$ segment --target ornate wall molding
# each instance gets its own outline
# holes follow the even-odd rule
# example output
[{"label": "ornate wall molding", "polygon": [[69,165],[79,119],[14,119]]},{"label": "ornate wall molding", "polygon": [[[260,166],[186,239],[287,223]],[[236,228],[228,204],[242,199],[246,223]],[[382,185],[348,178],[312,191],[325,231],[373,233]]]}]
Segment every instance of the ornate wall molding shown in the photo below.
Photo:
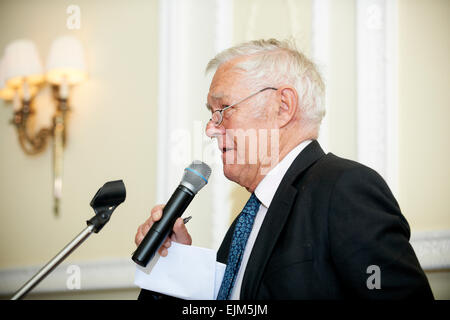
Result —
[{"label": "ornate wall molding", "polygon": [[[63,263],[59,266],[36,287],[30,293],[64,292],[69,291],[75,292],[78,290],[101,290],[116,289],[133,288],[135,267],[134,262],[129,259],[113,259],[84,262]],[[10,269],[4,269],[0,270],[0,295],[11,295],[15,292],[38,271],[41,267],[33,266],[25,267]],[[79,267],[80,273],[80,289],[69,289],[67,285],[68,280],[71,275],[70,266],[75,266]]]},{"label": "ornate wall molding", "polygon": [[384,177],[395,194],[397,190],[398,180],[397,175],[398,151],[397,99],[396,95],[397,89],[397,35],[396,0],[360,0],[356,2],[357,56],[357,133],[358,161],[359,161],[374,169]]},{"label": "ornate wall molding", "polygon": [[439,231],[426,231],[413,233],[411,239],[411,243],[414,249],[423,269],[428,271],[437,270],[450,270],[450,230],[441,230]]},{"label": "ornate wall molding", "polygon": [[[330,73],[330,50],[329,46],[330,42],[330,0],[314,0],[312,3],[312,59],[317,66],[321,74],[326,87],[327,88],[325,97],[326,113],[329,114],[329,109],[330,105],[328,102],[330,82],[329,71]],[[326,115],[322,121],[320,129],[319,141],[322,148],[327,152],[329,143],[329,116]]]},{"label": "ornate wall molding", "polygon": [[[228,228],[231,214],[231,183],[225,177],[223,173],[223,167],[222,160],[218,159],[212,167],[211,187],[212,189],[212,211],[211,248],[218,249]],[[215,12],[216,16],[215,35],[215,54],[231,46],[232,42],[233,2],[229,0],[216,0],[216,5]],[[217,153],[217,158],[221,157]],[[215,145],[216,141],[211,142]]]}]

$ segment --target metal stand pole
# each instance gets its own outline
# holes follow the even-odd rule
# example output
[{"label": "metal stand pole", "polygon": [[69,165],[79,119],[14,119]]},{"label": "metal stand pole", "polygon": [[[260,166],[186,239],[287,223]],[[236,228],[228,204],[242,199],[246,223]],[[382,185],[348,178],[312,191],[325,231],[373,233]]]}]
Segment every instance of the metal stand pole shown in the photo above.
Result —
[{"label": "metal stand pole", "polygon": [[16,300],[20,299],[37,285],[83,242],[94,232],[98,233],[109,220],[115,208],[125,200],[126,194],[125,186],[122,180],[106,182],[96,193],[90,204],[96,215],[86,222],[88,226],[66,246],[49,262],[39,271],[15,293],[11,300]]},{"label": "metal stand pole", "polygon": [[38,284],[51,272],[67,257],[82,243],[91,235],[94,230],[95,225],[89,225],[77,236],[68,244],[50,261],[42,268],[29,280],[15,293],[11,300],[16,300],[20,299],[31,290]]}]

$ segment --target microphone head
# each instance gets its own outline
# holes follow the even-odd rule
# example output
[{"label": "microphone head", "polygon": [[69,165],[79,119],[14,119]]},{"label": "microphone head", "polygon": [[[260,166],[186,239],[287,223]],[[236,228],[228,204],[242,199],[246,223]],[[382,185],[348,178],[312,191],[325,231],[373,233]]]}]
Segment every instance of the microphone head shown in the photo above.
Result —
[{"label": "microphone head", "polygon": [[110,181],[104,184],[97,192],[92,200],[90,204],[93,209],[97,212],[97,209],[104,207],[109,207],[113,206],[115,207],[125,201],[126,195],[126,191],[125,186],[122,180],[118,180],[114,181]]},{"label": "microphone head", "polygon": [[117,180],[105,183],[97,192],[94,197],[91,201],[90,205],[94,210],[96,214],[94,217],[87,221],[87,225],[94,226],[93,232],[98,233],[109,220],[116,207],[124,201],[126,197],[126,193],[125,186],[122,180]]},{"label": "microphone head", "polygon": [[184,186],[190,190],[195,194],[208,183],[208,180],[211,174],[211,169],[208,165],[203,162],[199,160],[195,160],[188,166],[190,167],[185,168],[181,183],[180,184]]}]

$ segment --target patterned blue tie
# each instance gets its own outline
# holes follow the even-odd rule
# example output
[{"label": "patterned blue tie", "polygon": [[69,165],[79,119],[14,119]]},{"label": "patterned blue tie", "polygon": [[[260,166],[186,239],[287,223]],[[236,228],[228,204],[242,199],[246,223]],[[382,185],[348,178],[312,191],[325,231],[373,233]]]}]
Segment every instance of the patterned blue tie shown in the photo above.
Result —
[{"label": "patterned blue tie", "polygon": [[254,222],[255,217],[261,203],[253,193],[247,202],[239,217],[235,227],[228,257],[227,265],[218,295],[216,300],[226,300],[230,297],[242,259],[243,253]]}]

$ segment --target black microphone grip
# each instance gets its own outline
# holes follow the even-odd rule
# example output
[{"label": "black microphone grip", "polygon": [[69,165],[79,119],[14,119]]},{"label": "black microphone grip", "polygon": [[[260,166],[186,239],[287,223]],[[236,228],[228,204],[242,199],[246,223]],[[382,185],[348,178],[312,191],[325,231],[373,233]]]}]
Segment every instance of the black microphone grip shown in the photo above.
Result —
[{"label": "black microphone grip", "polygon": [[157,251],[161,246],[166,238],[172,230],[177,218],[181,216],[188,206],[194,197],[195,194],[190,190],[182,185],[179,185],[165,206],[163,210],[161,219],[154,223],[132,256],[132,260],[139,265],[145,268],[149,262],[154,256]]}]

